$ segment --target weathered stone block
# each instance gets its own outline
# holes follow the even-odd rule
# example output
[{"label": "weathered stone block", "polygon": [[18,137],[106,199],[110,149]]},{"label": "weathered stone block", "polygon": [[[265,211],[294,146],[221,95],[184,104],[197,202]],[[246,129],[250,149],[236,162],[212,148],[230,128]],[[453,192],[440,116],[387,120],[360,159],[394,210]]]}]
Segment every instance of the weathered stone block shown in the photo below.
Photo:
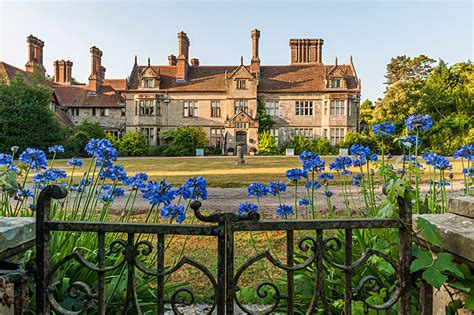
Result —
[{"label": "weathered stone block", "polygon": [[4,259],[6,255],[14,249],[21,247],[35,240],[35,218],[29,217],[18,218],[14,218],[0,217],[0,259]]},{"label": "weathered stone block", "polygon": [[450,213],[458,214],[459,215],[470,218],[474,219],[474,196],[460,196],[462,197],[457,197],[449,199],[449,206],[448,208]]}]

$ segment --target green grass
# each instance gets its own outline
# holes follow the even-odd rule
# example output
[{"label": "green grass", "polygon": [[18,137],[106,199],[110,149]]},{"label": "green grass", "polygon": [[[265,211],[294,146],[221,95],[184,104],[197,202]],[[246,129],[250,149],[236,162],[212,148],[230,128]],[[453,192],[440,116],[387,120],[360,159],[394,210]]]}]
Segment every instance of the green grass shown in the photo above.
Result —
[{"label": "green grass", "polygon": [[[265,182],[281,180],[285,180],[285,174],[287,169],[301,167],[300,159],[296,156],[289,157],[283,156],[268,157],[260,156],[262,157],[250,156],[245,158],[246,162],[243,166],[235,163],[236,158],[232,156],[224,156],[222,157],[200,157],[178,158],[158,158],[154,157],[144,158],[135,158],[119,159],[117,163],[123,164],[128,174],[133,174],[139,172],[147,172],[151,180],[159,180],[165,177],[171,184],[181,184],[190,177],[195,176],[204,176],[207,181],[208,187],[233,187],[238,188],[245,187],[255,181]],[[462,169],[461,162],[457,160],[452,160],[453,166],[454,180],[462,180]],[[55,162],[55,167],[64,168],[70,174],[72,167],[66,165],[67,160],[59,160]],[[88,160],[84,160],[84,166],[76,170],[74,176],[77,179],[81,178],[85,169],[88,164]],[[326,162],[327,170],[329,165],[336,158],[332,156],[322,157]],[[427,170],[424,174],[424,179],[429,179]]]}]

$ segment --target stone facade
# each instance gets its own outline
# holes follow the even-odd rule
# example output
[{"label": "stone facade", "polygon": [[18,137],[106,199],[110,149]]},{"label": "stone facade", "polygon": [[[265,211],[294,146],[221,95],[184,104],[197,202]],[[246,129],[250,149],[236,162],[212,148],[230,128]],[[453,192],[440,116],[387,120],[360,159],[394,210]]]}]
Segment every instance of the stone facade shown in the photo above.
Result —
[{"label": "stone facade", "polygon": [[235,149],[237,142],[244,142],[246,153],[258,150],[258,123],[256,119],[257,107],[259,103],[266,107],[275,123],[271,133],[279,138],[280,143],[287,141],[297,132],[309,137],[325,137],[335,144],[343,140],[348,131],[358,131],[358,124],[360,93],[360,84],[351,57],[350,64],[339,65],[337,61],[332,65],[322,64],[322,39],[290,40],[291,54],[291,64],[287,66],[264,66],[260,65],[259,46],[260,31],[254,29],[251,33],[252,45],[252,56],[250,65],[244,65],[243,58],[238,66],[202,66],[196,58],[189,64],[190,41],[184,32],[178,33],[178,59],[173,54],[168,57],[169,65],[151,65],[149,58],[147,65],[138,65],[137,58],[129,77],[126,92],[126,123],[127,131],[136,130],[143,132],[151,145],[160,144],[159,132],[167,128],[186,125],[202,127],[208,133],[210,146],[223,146],[227,149]]}]

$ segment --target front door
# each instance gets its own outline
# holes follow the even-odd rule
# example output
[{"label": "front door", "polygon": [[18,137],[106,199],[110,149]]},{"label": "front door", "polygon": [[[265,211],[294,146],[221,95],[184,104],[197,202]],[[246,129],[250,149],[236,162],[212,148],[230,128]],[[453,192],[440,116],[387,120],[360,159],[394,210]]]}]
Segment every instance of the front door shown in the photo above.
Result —
[{"label": "front door", "polygon": [[243,150],[246,155],[247,153],[247,132],[245,131],[237,131],[236,134],[236,144],[243,144]]}]

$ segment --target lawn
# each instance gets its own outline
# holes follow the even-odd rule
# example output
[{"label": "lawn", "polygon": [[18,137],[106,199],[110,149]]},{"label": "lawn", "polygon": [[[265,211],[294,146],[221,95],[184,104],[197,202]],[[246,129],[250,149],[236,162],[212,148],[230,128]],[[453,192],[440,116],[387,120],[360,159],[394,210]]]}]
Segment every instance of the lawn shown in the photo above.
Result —
[{"label": "lawn", "polygon": [[[221,157],[211,157],[159,158],[155,157],[143,158],[119,158],[118,163],[123,164],[128,174],[133,174],[137,172],[147,172],[151,180],[159,180],[165,177],[171,184],[181,184],[188,178],[194,176],[204,176],[207,181],[208,187],[245,187],[255,181],[267,182],[285,179],[286,170],[302,166],[297,156],[275,156],[271,157],[263,156],[252,156],[246,157],[246,163],[238,166],[235,162],[236,158],[232,156],[223,156]],[[452,160],[453,168],[454,180],[462,180],[462,166],[460,160]],[[59,167],[65,169],[70,174],[72,167],[66,165],[67,160],[59,160],[55,162],[55,167]],[[79,179],[83,174],[88,163],[84,160],[85,164],[82,168],[75,171],[75,178]],[[332,156],[322,157],[326,162],[327,167],[336,158]],[[425,179],[428,179],[428,172],[424,172]],[[355,168],[353,171],[358,172]]]}]

